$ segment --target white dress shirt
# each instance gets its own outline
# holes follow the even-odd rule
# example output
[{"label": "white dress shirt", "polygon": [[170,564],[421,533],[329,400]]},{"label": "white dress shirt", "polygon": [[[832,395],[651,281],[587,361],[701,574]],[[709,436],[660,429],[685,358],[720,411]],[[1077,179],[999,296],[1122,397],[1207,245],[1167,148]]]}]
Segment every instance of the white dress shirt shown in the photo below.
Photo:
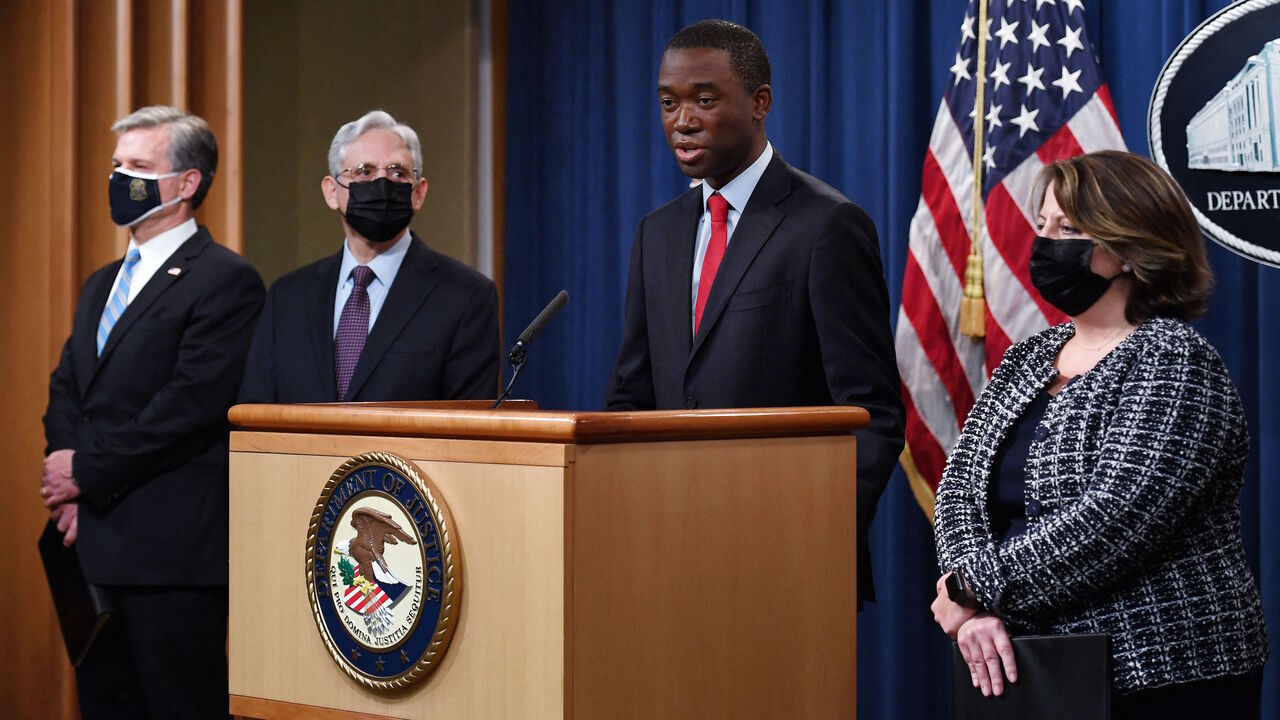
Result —
[{"label": "white dress shirt", "polygon": [[[172,254],[198,230],[195,219],[189,219],[139,245],[131,235],[126,251],[138,248],[140,258],[133,271],[130,283],[130,290],[126,302],[126,306],[134,300],[149,280],[167,261]],[[123,263],[112,286],[112,292],[109,298],[114,295],[124,268]]]}]

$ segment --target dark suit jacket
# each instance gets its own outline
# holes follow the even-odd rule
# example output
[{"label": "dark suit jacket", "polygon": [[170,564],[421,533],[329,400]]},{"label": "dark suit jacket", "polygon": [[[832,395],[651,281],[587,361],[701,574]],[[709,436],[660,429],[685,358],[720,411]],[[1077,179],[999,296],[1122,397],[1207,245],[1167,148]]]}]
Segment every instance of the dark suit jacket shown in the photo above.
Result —
[{"label": "dark suit jacket", "polygon": [[[476,271],[428,248],[415,234],[354,369],[345,401],[491,399],[497,396],[499,343],[496,288],[493,282]],[[341,251],[283,276],[271,286],[253,341],[238,401],[268,403],[337,402],[333,342],[333,313],[342,255]]]},{"label": "dark suit jacket", "polygon": [[235,400],[253,327],[265,295],[260,276],[246,260],[214,242],[203,226],[163,264],[117,321],[99,358],[96,351],[96,330],[122,261],[117,261],[91,274],[81,293],[69,338],[51,378],[49,407],[45,416],[46,452],[74,448],[73,474],[81,490],[77,547],[88,581],[99,584],[134,585],[226,585],[228,566],[228,408]]},{"label": "dark suit jacket", "polygon": [[903,447],[903,405],[889,321],[888,299],[875,229],[868,216],[836,190],[788,165],[776,153],[757,185],[736,226],[709,295],[699,332],[692,337],[691,293],[695,238],[702,207],[702,190],[696,187],[643,218],[637,230],[630,262],[624,333],[607,402],[609,409],[651,409],[831,405],[858,405],[871,412],[870,427],[858,433],[858,501],[860,541],[860,593],[873,597],[864,539],[877,503]]}]

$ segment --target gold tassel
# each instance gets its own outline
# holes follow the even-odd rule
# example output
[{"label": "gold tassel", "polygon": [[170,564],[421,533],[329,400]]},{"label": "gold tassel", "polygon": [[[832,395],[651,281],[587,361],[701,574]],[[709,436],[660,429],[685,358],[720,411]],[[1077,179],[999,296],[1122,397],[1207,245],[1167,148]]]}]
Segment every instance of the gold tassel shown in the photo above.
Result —
[{"label": "gold tassel", "polygon": [[964,335],[975,338],[983,338],[985,334],[985,301],[983,287],[983,262],[982,257],[979,253],[971,252],[968,257],[965,279],[964,295],[961,304],[961,331]]}]

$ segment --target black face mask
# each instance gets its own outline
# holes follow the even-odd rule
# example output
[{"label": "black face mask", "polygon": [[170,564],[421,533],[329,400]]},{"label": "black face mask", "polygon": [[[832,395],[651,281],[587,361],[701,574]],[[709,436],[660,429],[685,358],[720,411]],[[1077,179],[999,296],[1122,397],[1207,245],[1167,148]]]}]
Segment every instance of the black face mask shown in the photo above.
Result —
[{"label": "black face mask", "polygon": [[109,177],[109,201],[112,219],[115,224],[122,227],[130,227],[170,205],[180,202],[181,198],[177,196],[167,203],[162,203],[160,198],[159,179],[171,177],[182,173],[176,172],[161,174],[130,173],[122,168],[116,168]]},{"label": "black face mask", "polygon": [[1090,308],[1106,292],[1114,278],[1105,278],[1091,271],[1090,262],[1094,246],[1089,239],[1061,239],[1055,240],[1037,236],[1034,241],[1029,266],[1030,277],[1034,286],[1045,300],[1069,316],[1078,316]]},{"label": "black face mask", "polygon": [[349,195],[345,217],[349,226],[362,236],[373,242],[385,242],[398,236],[409,224],[414,214],[411,200],[414,187],[413,183],[394,182],[384,177],[368,182],[353,182],[347,186]]}]

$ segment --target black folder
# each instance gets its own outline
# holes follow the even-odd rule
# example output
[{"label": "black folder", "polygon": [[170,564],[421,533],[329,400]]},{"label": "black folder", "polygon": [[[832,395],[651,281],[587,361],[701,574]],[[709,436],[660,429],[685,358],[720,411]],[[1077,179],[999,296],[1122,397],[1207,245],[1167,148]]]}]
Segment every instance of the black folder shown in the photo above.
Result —
[{"label": "black folder", "polygon": [[63,545],[63,535],[51,519],[47,524],[38,545],[69,659],[75,667],[80,665],[96,637],[113,611],[108,596],[103,589],[88,583],[83,573],[75,546],[67,547]]},{"label": "black folder", "polygon": [[1107,720],[1110,716],[1110,686],[1111,676],[1109,638],[1104,634],[1012,637],[1018,680],[1015,684],[1005,681],[1002,697],[984,697],[979,688],[973,687],[970,673],[957,644],[952,644],[951,720],[1009,720],[1025,718],[1040,720]]}]

